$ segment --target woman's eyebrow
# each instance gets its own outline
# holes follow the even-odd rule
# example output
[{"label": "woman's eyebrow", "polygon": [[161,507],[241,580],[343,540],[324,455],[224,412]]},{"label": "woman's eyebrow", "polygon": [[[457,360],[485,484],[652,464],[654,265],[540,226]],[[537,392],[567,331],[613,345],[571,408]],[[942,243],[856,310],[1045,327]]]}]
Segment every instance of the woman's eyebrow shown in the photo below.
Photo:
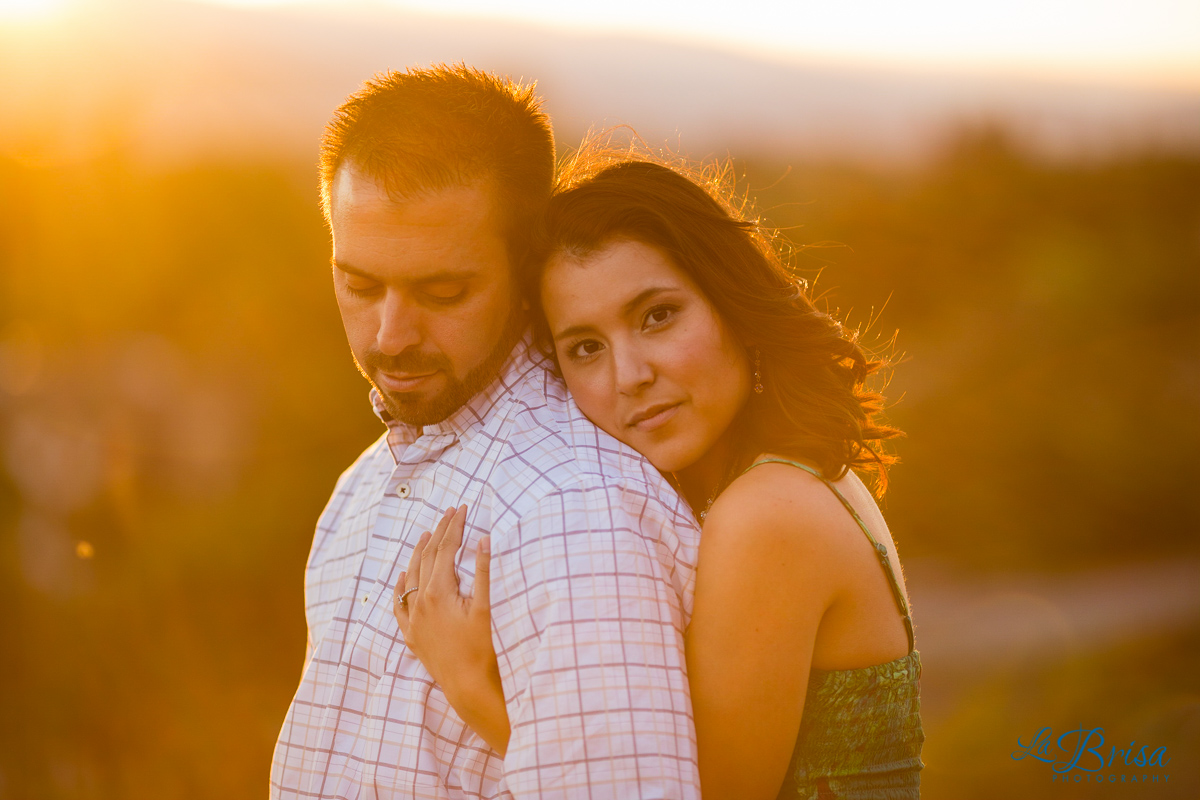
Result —
[{"label": "woman's eyebrow", "polygon": [[[629,316],[636,308],[657,295],[680,290],[678,286],[661,286],[659,287],[650,287],[640,292],[622,306],[622,316]],[[587,325],[573,325],[553,335],[555,341],[573,337],[585,333],[589,333],[595,330],[593,326]]]},{"label": "woman's eyebrow", "polygon": [[627,316],[631,313],[639,306],[649,299],[659,294],[665,293],[678,290],[679,287],[671,286],[663,287],[651,287],[642,291],[622,306],[622,314]]},{"label": "woman's eyebrow", "polygon": [[595,330],[592,326],[586,325],[575,325],[564,329],[558,333],[554,335],[554,340],[558,341],[576,336],[585,333],[589,333]]}]

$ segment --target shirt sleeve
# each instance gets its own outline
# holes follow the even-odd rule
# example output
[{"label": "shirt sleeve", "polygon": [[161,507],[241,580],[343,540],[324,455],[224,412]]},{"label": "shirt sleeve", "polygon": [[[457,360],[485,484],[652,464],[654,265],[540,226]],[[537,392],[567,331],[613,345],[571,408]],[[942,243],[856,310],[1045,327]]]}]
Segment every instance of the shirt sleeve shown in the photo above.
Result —
[{"label": "shirt sleeve", "polygon": [[582,485],[553,492],[521,517],[515,528],[495,538],[492,579],[494,635],[512,730],[501,787],[515,798],[699,798],[695,736],[684,658],[685,597],[693,571],[680,558],[679,516],[643,491],[627,485]]}]

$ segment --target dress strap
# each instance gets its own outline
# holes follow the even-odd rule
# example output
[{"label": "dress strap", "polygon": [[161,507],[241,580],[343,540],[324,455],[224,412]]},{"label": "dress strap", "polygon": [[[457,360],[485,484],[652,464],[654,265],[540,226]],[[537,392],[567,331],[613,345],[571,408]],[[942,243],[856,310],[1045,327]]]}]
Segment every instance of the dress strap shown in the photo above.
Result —
[{"label": "dress strap", "polygon": [[764,458],[750,465],[742,474],[762,464],[773,463],[787,464],[806,471],[823,482],[835,495],[857,523],[876,552],[879,561],[889,582],[893,597],[904,622],[910,653],[915,649],[915,641],[914,628],[910,610],[903,591],[892,567],[887,548],[884,544],[878,542],[858,513],[832,482],[823,476],[818,470],[795,461],[779,458]]}]

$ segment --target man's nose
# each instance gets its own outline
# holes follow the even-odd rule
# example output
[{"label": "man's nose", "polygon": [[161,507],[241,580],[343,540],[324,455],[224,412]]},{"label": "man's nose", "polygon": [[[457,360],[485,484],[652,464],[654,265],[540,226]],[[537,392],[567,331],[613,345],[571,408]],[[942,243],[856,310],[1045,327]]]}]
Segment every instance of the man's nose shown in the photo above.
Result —
[{"label": "man's nose", "polygon": [[619,393],[627,395],[635,395],[654,382],[655,372],[652,364],[638,348],[613,345],[613,357],[616,388]]},{"label": "man's nose", "polygon": [[407,303],[400,292],[389,289],[381,306],[379,325],[377,333],[377,347],[383,355],[397,355],[412,345],[419,345],[423,339],[420,310]]}]

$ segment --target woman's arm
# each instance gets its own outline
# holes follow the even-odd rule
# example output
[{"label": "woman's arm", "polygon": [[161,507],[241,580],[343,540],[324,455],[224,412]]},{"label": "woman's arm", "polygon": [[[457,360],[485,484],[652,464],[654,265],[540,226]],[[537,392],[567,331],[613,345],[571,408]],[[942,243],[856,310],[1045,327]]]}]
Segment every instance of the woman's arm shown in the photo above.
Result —
[{"label": "woman's arm", "polygon": [[[701,787],[705,800],[775,798],[782,783],[798,733],[817,629],[839,583],[836,533],[846,514],[819,481],[796,480],[791,470],[763,466],[732,484],[709,511],[702,538],[693,617],[686,635],[686,657],[698,741]],[[494,749],[505,755],[511,731],[490,634],[489,553],[485,540],[479,544],[475,598],[459,597],[453,564],[455,552],[461,542],[466,510],[449,511],[433,534],[423,535],[397,587],[397,596],[414,587],[405,604],[397,603],[396,615],[405,638],[464,721]]]},{"label": "woman's arm", "polygon": [[746,474],[724,492],[708,514],[701,541],[693,617],[685,640],[698,743],[701,786],[705,800],[775,798],[782,784],[798,734],[817,631],[838,585],[836,536],[827,535],[842,523],[827,501],[828,489],[816,481],[805,481],[768,465]]},{"label": "woman's arm", "polygon": [[395,614],[408,647],[421,661],[464,722],[502,756],[506,753],[510,735],[510,726],[491,636],[490,596],[490,540],[486,535],[480,541],[476,557],[475,596],[470,598],[460,596],[454,565],[455,555],[462,542],[466,513],[466,505],[446,512],[433,533],[423,534],[412,554],[408,570],[401,574],[396,589]]}]

